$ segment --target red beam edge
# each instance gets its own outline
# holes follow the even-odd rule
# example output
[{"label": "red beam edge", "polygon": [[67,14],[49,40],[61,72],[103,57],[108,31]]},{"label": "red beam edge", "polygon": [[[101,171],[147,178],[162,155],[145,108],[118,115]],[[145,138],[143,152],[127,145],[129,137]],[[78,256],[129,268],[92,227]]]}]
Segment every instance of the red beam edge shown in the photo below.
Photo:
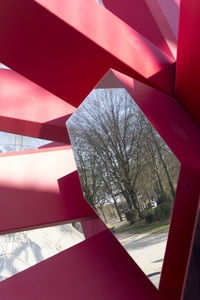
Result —
[{"label": "red beam edge", "polygon": [[86,299],[105,300],[116,299],[121,300],[133,298],[136,299],[143,299],[154,300],[158,299],[158,292],[149,280],[134,262],[115,238],[108,229],[40,263],[0,283],[0,292],[2,299],[13,300],[13,290],[15,295],[15,300],[25,300],[45,299],[54,300],[58,298],[61,300],[66,300],[66,296],[70,299]]},{"label": "red beam edge", "polygon": [[180,298],[183,291],[184,290],[185,278],[187,271],[192,245],[193,238],[198,210],[200,190],[200,168],[196,168],[184,165],[181,168],[177,189],[171,221],[167,245],[163,265],[160,282],[159,289],[163,294],[172,292],[178,294]]},{"label": "red beam edge", "polygon": [[1,163],[0,186],[1,195],[0,206],[0,230],[2,233],[7,232],[12,232],[40,226],[41,227],[58,223],[68,222],[72,220],[81,220],[97,216],[84,198],[77,173],[72,151],[68,146],[61,147],[40,149],[29,151],[23,151],[18,153],[0,154]]},{"label": "red beam edge", "polygon": [[60,146],[50,147],[39,148],[30,150],[14,151],[15,152],[0,153],[0,158],[3,157],[15,156],[22,155],[34,154],[38,153],[53,152],[57,151],[72,150],[72,146],[70,145],[64,145]]},{"label": "red beam edge", "polygon": [[180,102],[189,113],[195,122],[200,126],[200,112],[199,89],[199,76],[200,62],[199,58],[200,48],[200,36],[199,31],[200,21],[199,17],[200,11],[199,1],[197,0],[190,1],[182,0],[180,7],[180,20],[179,24],[178,47],[176,69],[176,77],[175,88],[176,96]]},{"label": "red beam edge", "polygon": [[[5,22],[0,35],[1,45],[0,58],[6,64],[39,84],[66,101],[70,102],[73,106],[78,106],[99,81],[109,68],[115,66],[129,75],[142,77],[144,81],[157,87],[172,95],[174,82],[173,78],[174,70],[174,61],[153,44],[115,16],[104,8],[99,6],[95,1],[88,1],[88,7],[81,1],[60,1],[59,6],[55,5],[58,2],[40,1],[33,1],[29,2],[25,1],[15,9],[13,1],[7,0],[1,3],[3,15],[1,19]],[[83,52],[83,56],[77,55],[77,47],[69,50],[69,45],[67,38],[73,40],[70,47],[79,43]],[[48,69],[38,69],[39,64],[47,64],[54,59],[55,63],[52,67],[52,72],[47,72]],[[13,31],[13,40],[4,41],[5,35],[4,30]],[[37,17],[38,24],[31,22],[31,17],[26,18],[26,12],[28,9],[32,14],[32,18]],[[20,54],[17,61],[10,52],[10,48],[14,51],[13,47],[15,48],[15,52]],[[38,53],[38,43],[40,46],[41,57],[34,57],[32,53]],[[60,33],[54,37],[54,44],[52,38],[52,29]],[[108,38],[108,26],[112,32],[113,30],[112,39]],[[32,65],[30,69],[30,54],[27,49],[32,49],[31,57],[32,61]],[[119,40],[121,48],[126,49],[126,53],[120,51],[118,46]],[[24,47],[20,48],[26,41],[28,46],[24,53]],[[148,57],[148,64],[143,60],[144,54]],[[101,20],[101,28],[96,22],[97,18]],[[82,22],[77,22],[77,15],[83,19]],[[34,37],[30,36],[29,32],[37,32]],[[16,25],[22,25],[23,29],[23,36],[20,35],[22,28]],[[135,46],[135,38],[138,43],[139,49]],[[65,56],[60,49],[66,49]],[[89,8],[95,12],[91,16]],[[23,52],[23,60],[18,61]],[[15,42],[15,36],[18,36],[18,43]],[[69,82],[68,89],[66,89],[66,82]],[[77,80],[79,83],[79,90],[76,84]],[[13,20],[17,23],[12,27]],[[93,20],[95,13],[98,17]],[[79,72],[73,71],[79,68]],[[85,70],[87,70],[87,76],[85,76]],[[127,42],[134,40],[134,43]],[[102,30],[97,30],[96,26]],[[62,37],[66,35],[66,40]],[[62,78],[66,78],[65,82]],[[55,55],[57,59],[55,62]]]},{"label": "red beam edge", "polygon": [[76,109],[74,107],[55,96],[22,76],[11,70],[0,68],[0,97],[1,101],[0,120],[0,130],[7,132],[19,134],[32,137],[45,139],[54,141],[63,142],[70,144],[69,139],[65,123]]}]

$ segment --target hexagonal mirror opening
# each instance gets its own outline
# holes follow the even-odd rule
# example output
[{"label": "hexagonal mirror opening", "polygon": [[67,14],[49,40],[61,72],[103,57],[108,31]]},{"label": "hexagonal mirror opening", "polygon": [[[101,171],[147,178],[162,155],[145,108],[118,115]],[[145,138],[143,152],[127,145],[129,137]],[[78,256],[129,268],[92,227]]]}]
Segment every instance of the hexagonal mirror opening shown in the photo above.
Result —
[{"label": "hexagonal mirror opening", "polygon": [[105,78],[110,75],[108,73],[79,107],[67,123],[68,128],[82,188],[85,198],[123,246],[153,283],[158,287],[165,251],[168,233],[180,166],[179,162],[127,92],[122,88],[116,88],[117,84],[113,80],[112,84],[115,88],[105,88]]}]

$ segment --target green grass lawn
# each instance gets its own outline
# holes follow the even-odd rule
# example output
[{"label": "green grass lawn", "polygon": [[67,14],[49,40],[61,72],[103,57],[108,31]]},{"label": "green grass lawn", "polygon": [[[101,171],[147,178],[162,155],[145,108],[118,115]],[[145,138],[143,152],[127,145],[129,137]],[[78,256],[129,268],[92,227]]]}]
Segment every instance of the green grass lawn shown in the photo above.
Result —
[{"label": "green grass lawn", "polygon": [[125,233],[125,232],[129,234],[148,234],[155,233],[169,229],[170,220],[166,220],[164,221],[149,223],[140,223],[129,225],[128,223],[116,228],[116,233]]}]

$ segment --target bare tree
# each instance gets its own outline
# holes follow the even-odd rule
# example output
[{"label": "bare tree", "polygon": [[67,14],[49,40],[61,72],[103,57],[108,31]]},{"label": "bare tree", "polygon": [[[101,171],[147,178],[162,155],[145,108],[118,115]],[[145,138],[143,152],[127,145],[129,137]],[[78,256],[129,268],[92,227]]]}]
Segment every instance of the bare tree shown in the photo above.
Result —
[{"label": "bare tree", "polygon": [[[123,195],[127,203],[129,210],[133,207],[138,210],[139,210],[137,199],[136,186],[137,177],[141,171],[143,166],[141,158],[140,143],[141,128],[137,124],[137,111],[134,103],[128,94],[119,95],[111,92],[107,95],[106,92],[103,96],[101,95],[92,99],[90,98],[85,102],[81,108],[73,117],[71,121],[71,125],[68,125],[70,132],[76,133],[80,140],[88,145],[89,152],[95,154],[95,160],[100,162],[98,163],[102,173],[106,172],[107,184],[110,185],[110,183]],[[77,147],[74,142],[74,146]]]},{"label": "bare tree", "polygon": [[100,175],[97,156],[93,149],[88,148],[87,144],[82,142],[82,140],[76,135],[74,139],[73,136],[73,130],[72,133],[72,144],[76,145],[72,148],[74,149],[74,154],[76,158],[76,162],[80,180],[84,195],[87,200],[96,211],[96,205],[98,202],[97,194],[102,184],[102,177],[98,175]]},{"label": "bare tree", "polygon": [[86,198],[94,208],[98,203],[102,208],[105,203],[114,203],[120,219],[121,219],[121,214],[117,205],[116,196],[121,195],[125,199],[128,209],[134,208],[139,212],[147,206],[147,202],[151,205],[152,198],[158,197],[160,193],[164,197],[169,189],[173,199],[175,192],[175,183],[177,176],[179,164],[169,149],[144,116],[129,95],[120,89],[116,91],[108,90],[94,91],[75,113],[68,123],[68,128],[76,158],[84,193]]},{"label": "bare tree", "polygon": [[147,196],[150,197],[155,193],[158,203],[162,197],[162,201],[173,200],[175,195],[175,189],[178,175],[179,167],[179,163],[168,147],[144,116],[141,111],[137,111],[140,116],[139,121],[140,119],[141,125],[139,125],[145,129],[142,132],[141,142],[141,146],[143,154],[143,158],[146,163],[145,170],[143,170],[142,179],[138,180],[137,186],[142,183],[144,187],[145,186],[149,185],[148,190],[151,195]]}]

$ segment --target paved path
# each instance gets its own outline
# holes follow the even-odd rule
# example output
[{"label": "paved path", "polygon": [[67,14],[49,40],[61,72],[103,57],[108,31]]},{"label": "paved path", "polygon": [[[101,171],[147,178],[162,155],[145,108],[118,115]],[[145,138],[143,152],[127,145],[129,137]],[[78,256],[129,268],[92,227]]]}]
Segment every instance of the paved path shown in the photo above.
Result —
[{"label": "paved path", "polygon": [[[156,233],[147,235],[145,234],[141,235],[137,235],[117,234],[116,236],[121,243],[131,256],[144,272],[147,275],[154,273],[158,273],[161,272],[162,265],[165,251],[168,234],[168,232],[162,232],[160,233]],[[155,276],[149,276],[150,280],[157,286],[158,286],[160,276],[159,275]]]}]

